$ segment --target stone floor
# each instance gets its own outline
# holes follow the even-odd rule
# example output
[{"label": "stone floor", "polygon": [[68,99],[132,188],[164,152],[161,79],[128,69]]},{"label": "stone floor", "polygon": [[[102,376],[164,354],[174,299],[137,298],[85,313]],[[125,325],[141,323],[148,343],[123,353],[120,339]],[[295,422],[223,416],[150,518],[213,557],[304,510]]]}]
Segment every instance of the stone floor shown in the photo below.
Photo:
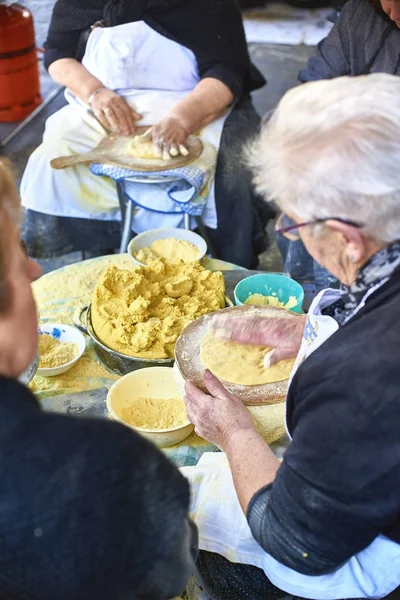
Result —
[{"label": "stone floor", "polygon": [[[263,115],[272,109],[287,90],[297,84],[297,73],[305,64],[309,56],[313,54],[314,48],[307,46],[290,46],[271,44],[251,44],[250,49],[251,58],[265,76],[268,82],[266,86],[255,93],[253,99],[258,112]],[[18,176],[22,174],[31,152],[39,145],[44,129],[45,120],[65,103],[61,88],[58,93],[44,109],[5,146],[1,149],[15,164]],[[55,0],[24,0],[23,4],[33,12],[35,20],[36,34],[38,46],[43,44]],[[282,264],[275,244],[272,244],[271,249],[262,255],[260,268],[267,270],[281,270]],[[78,260],[82,258],[80,252],[53,260],[42,261],[44,270],[47,271]],[[50,80],[41,63],[41,76],[42,94],[45,100],[52,94],[57,93],[57,86]],[[0,124],[0,144],[15,128],[19,124]]]}]

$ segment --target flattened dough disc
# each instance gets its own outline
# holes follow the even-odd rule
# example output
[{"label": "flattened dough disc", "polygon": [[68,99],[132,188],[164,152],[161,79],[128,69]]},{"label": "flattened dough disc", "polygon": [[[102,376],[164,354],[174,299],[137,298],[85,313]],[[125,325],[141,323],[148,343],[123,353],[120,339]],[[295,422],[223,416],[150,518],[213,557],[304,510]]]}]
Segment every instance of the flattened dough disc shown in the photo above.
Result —
[{"label": "flattened dough disc", "polygon": [[284,360],[275,365],[266,368],[264,362],[267,354],[271,349],[261,345],[257,346],[244,344],[237,342],[220,339],[212,332],[208,332],[202,339],[200,350],[200,357],[203,364],[222,381],[249,386],[254,386],[288,380],[294,364],[294,359]]},{"label": "flattened dough disc", "polygon": [[[182,388],[185,381],[189,380],[202,390],[206,391],[203,381],[204,372],[205,368],[200,359],[200,345],[203,338],[208,331],[208,327],[211,315],[206,315],[198,319],[186,327],[176,342],[175,351],[175,371],[178,385]],[[285,400],[288,386],[288,380],[261,385],[247,386],[229,383],[221,380],[225,387],[246,405],[253,406],[278,403]],[[260,306],[244,305],[225,309],[221,312],[227,312],[271,318],[299,318],[296,314],[288,310],[266,306]]]}]

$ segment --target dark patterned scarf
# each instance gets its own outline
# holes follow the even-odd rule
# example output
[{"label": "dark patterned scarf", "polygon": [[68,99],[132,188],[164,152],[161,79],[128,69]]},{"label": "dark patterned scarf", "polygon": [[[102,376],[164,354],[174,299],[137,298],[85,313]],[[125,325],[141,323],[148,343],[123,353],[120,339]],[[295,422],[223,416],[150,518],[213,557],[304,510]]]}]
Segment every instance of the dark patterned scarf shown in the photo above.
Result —
[{"label": "dark patterned scarf", "polygon": [[341,298],[335,302],[330,306],[323,310],[323,314],[331,316],[342,326],[346,320],[354,311],[361,302],[367,291],[377,285],[385,279],[390,278],[395,271],[400,268],[400,241],[397,241],[377,252],[358,272],[355,282],[349,286],[342,286],[341,291]]}]

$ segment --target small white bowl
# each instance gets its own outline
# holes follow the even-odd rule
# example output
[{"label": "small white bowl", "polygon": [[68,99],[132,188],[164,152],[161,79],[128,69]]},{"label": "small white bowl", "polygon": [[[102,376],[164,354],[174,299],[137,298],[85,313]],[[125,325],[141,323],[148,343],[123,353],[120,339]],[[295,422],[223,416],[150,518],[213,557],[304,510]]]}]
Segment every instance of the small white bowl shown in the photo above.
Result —
[{"label": "small white bowl", "polygon": [[138,397],[145,397],[167,399],[181,396],[174,378],[173,369],[169,367],[150,367],[134,371],[124,376],[112,385],[107,395],[107,408],[113,418],[136,431],[159,447],[171,446],[180,442],[193,432],[194,425],[188,421],[181,425],[172,428],[155,430],[136,427],[122,419],[122,410],[132,405]]},{"label": "small white bowl", "polygon": [[81,332],[76,328],[68,325],[56,323],[47,323],[39,325],[39,335],[44,334],[48,334],[64,343],[73,343],[77,344],[79,351],[78,355],[71,361],[63,365],[52,368],[38,368],[37,374],[41,376],[54,376],[62,374],[66,372],[74,366],[85,352],[86,344],[85,338]]},{"label": "small white bowl", "polygon": [[128,254],[136,265],[145,266],[145,264],[140,262],[133,255],[143,248],[150,248],[154,241],[161,239],[173,238],[190,242],[198,248],[199,252],[199,261],[203,259],[207,252],[207,245],[204,239],[197,234],[189,230],[177,228],[157,228],[141,233],[132,239],[128,246]]}]

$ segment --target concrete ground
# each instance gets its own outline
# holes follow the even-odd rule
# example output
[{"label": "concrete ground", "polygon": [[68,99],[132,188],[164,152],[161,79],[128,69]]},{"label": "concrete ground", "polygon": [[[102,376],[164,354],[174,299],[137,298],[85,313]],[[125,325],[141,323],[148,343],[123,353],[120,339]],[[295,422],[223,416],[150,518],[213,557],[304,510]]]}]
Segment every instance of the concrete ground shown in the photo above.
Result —
[{"label": "concrete ground", "polygon": [[[314,52],[314,48],[307,46],[289,46],[273,44],[250,44],[250,53],[253,61],[266,77],[268,84],[262,89],[254,93],[253,99],[258,112],[263,115],[272,109],[287,90],[297,84],[297,73],[305,64],[307,60]],[[59,94],[19,133],[4,147],[0,146],[0,150],[12,160],[16,168],[19,177],[22,173],[31,152],[39,145],[44,129],[45,120],[65,103],[61,89]],[[52,10],[55,0],[24,0],[23,4],[33,12],[35,21],[37,43],[40,47],[44,42]],[[267,270],[281,270],[282,264],[275,243],[262,255],[260,268]],[[82,258],[80,252],[53,260],[42,261],[45,272]],[[45,100],[58,89],[45,72],[41,62],[41,76],[42,94]],[[18,124],[0,124],[0,144],[9,136]]]}]

